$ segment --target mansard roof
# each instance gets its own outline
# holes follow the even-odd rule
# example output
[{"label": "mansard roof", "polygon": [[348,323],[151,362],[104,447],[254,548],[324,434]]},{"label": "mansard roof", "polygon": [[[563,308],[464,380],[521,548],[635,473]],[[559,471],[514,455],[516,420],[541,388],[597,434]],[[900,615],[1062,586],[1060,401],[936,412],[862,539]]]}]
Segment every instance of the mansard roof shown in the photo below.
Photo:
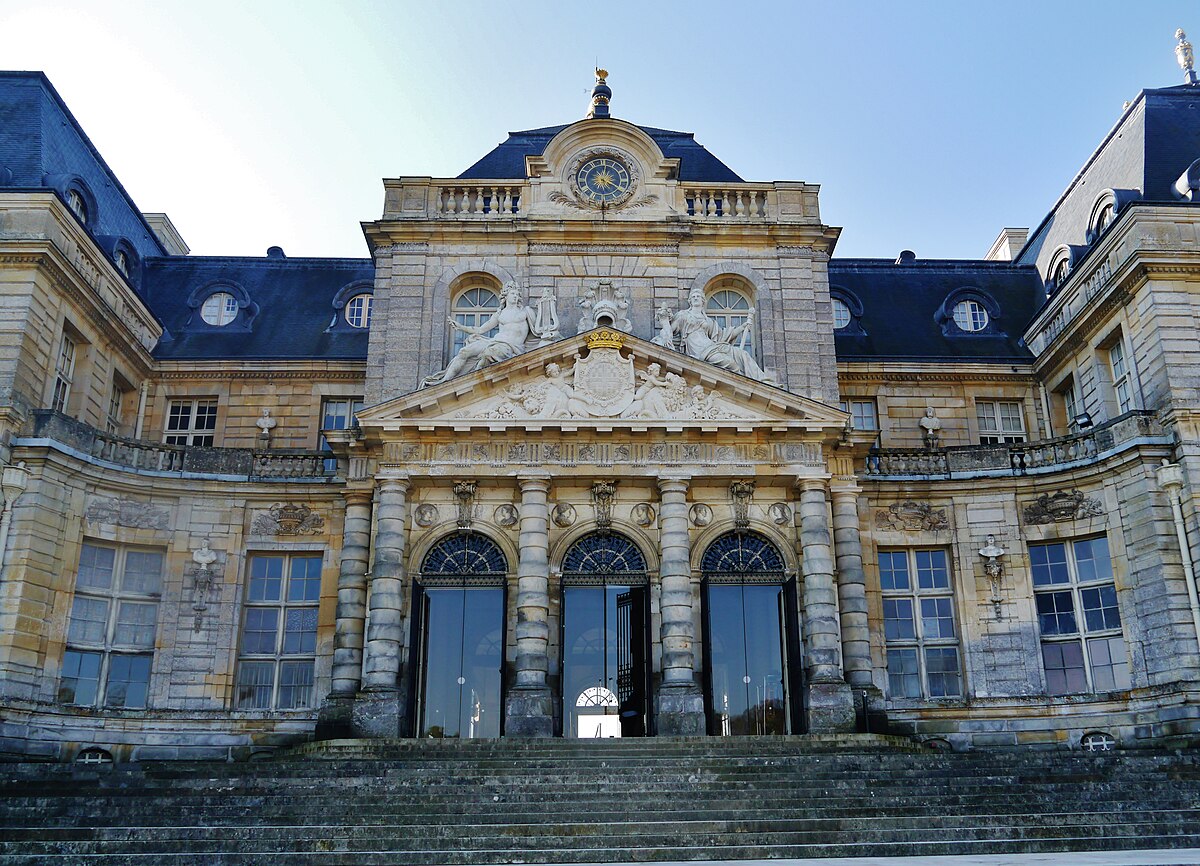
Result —
[{"label": "mansard roof", "polygon": [[[264,257],[160,257],[146,260],[141,289],[146,301],[165,326],[165,334],[153,354],[162,360],[259,359],[299,360],[303,359],[366,360],[369,329],[348,327],[333,304],[344,288],[359,284],[353,291],[372,292],[374,269],[371,259],[289,258],[279,255]],[[231,326],[216,327],[203,323],[196,305],[213,291],[228,291],[244,305],[237,321]]]},{"label": "mansard roof", "polygon": [[[897,359],[937,361],[1002,362],[1028,363],[1033,357],[1019,338],[1046,296],[1037,269],[1005,262],[958,260],[832,259],[828,265],[831,295],[845,294],[862,305],[854,327],[835,331],[835,348],[838,361]],[[989,327],[978,333],[963,333],[946,320],[956,302],[963,299],[977,300],[989,311]]]},{"label": "mansard roof", "polygon": [[[507,179],[524,178],[526,174],[525,156],[542,154],[551,140],[571,124],[510,132],[508,138],[462,173],[458,178]],[[640,126],[641,130],[654,140],[667,159],[679,159],[679,181],[726,183],[740,183],[744,180],[702,145],[695,141],[694,134]]]}]

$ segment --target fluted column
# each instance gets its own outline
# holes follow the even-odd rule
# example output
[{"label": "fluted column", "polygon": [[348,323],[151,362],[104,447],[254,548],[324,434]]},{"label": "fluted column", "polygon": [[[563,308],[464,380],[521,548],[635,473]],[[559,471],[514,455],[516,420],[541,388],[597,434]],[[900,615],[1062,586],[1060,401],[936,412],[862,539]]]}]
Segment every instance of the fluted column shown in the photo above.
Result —
[{"label": "fluted column", "polygon": [[858,508],[858,488],[853,478],[837,479],[831,487],[834,537],[837,569],[837,585],[840,614],[842,659],[846,678],[852,687],[867,688],[873,687],[866,593],[866,581],[863,567]]},{"label": "fluted column", "polygon": [[803,619],[805,662],[808,684],[808,729],[813,732],[853,730],[855,717],[852,693],[842,677],[840,658],[840,636],[825,480],[805,478],[800,481],[800,508],[804,587],[803,596]]},{"label": "fluted column", "polygon": [[660,500],[660,596],[662,667],[662,680],[657,697],[657,724],[659,733],[665,735],[699,735],[704,733],[704,714],[702,697],[696,681],[695,662],[695,616],[691,575],[690,539],[688,530],[687,479],[679,477],[664,477],[659,480]]},{"label": "fluted column", "polygon": [[402,643],[401,613],[403,600],[404,554],[406,543],[406,527],[408,478],[389,477],[381,480],[376,524],[375,554],[370,583],[369,598],[370,615],[366,638],[366,651],[363,687],[367,691],[395,690],[399,687],[400,651]]},{"label": "fluted column", "polygon": [[506,702],[506,735],[521,737],[548,737],[553,735],[553,707],[547,682],[549,630],[549,572],[548,549],[549,513],[549,476],[531,475],[518,478],[521,493],[517,601],[515,685],[509,692]]},{"label": "fluted column", "polygon": [[345,493],[346,504],[338,586],[332,678],[332,692],[337,695],[351,695],[359,689],[362,674],[367,586],[366,576],[369,558],[372,491],[368,490],[350,490]]}]

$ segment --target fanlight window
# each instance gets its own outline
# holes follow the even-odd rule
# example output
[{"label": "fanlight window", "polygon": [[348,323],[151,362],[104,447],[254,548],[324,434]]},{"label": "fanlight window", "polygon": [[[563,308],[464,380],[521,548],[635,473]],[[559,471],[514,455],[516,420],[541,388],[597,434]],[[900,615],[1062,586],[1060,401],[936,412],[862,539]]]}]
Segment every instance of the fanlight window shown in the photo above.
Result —
[{"label": "fanlight window", "polygon": [[[709,294],[706,304],[706,313],[724,330],[740,326],[747,321],[751,304],[746,294],[736,289],[721,289]],[[735,344],[744,347],[748,352],[753,352],[753,333],[746,335],[744,344],[740,339]]]},{"label": "fanlight window", "polygon": [[702,571],[707,574],[783,574],[784,563],[778,548],[764,536],[751,532],[730,532],[716,539],[705,552],[701,564]]},{"label": "fanlight window", "polygon": [[200,313],[203,320],[210,325],[221,327],[230,324],[237,316],[239,308],[238,301],[233,295],[227,292],[215,292],[204,301],[200,309]]},{"label": "fanlight window", "polygon": [[[461,326],[471,328],[480,326],[499,310],[500,301],[498,292],[485,287],[476,287],[465,290],[456,296],[452,311],[454,321]],[[459,330],[454,330],[451,354],[457,354],[465,344],[469,335]],[[497,329],[493,328],[485,336],[493,336]]]},{"label": "fanlight window", "polygon": [[646,570],[645,560],[639,549],[626,537],[613,533],[588,535],[576,541],[564,556],[562,570],[566,575],[621,575],[644,574]]},{"label": "fanlight window", "polygon": [[494,542],[484,536],[474,533],[462,533],[449,536],[441,540],[426,554],[421,569],[423,575],[463,576],[472,575],[503,575],[507,570],[507,562],[502,552]]}]

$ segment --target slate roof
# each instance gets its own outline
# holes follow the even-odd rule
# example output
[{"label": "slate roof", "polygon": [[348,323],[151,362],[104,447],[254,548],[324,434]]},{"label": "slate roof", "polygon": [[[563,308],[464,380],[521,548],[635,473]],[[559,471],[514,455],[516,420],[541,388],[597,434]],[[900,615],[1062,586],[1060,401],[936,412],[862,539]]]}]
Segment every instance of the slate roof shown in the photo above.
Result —
[{"label": "slate roof", "polygon": [[[1045,298],[1042,280],[1034,267],[1001,262],[946,260],[917,260],[901,263],[883,259],[832,259],[828,265],[831,294],[845,290],[862,305],[862,315],[858,320],[864,335],[835,330],[835,350],[839,361],[897,359],[956,362],[1029,362],[1033,357],[1021,342],[1022,333]],[[999,334],[967,334],[943,327],[936,317],[949,295],[961,289],[973,289],[995,300],[1001,314],[995,321]]]},{"label": "slate roof", "polygon": [[[167,330],[153,353],[162,360],[254,359],[303,359],[366,360],[369,330],[351,328],[339,319],[335,327],[329,328],[335,317],[333,298],[346,286],[360,280],[373,281],[374,269],[371,259],[215,257],[187,256],[146,259],[141,292]],[[207,326],[187,301],[194,291],[215,281],[223,281],[243,290],[258,309],[249,330]]]},{"label": "slate roof", "polygon": [[[517,179],[526,177],[525,160],[526,155],[541,155],[551,140],[571,124],[510,132],[507,139],[458,176],[462,179]],[[740,183],[744,180],[702,145],[695,141],[694,134],[639,126],[641,130],[653,139],[668,159],[679,158],[679,179],[683,181],[722,183]]]}]

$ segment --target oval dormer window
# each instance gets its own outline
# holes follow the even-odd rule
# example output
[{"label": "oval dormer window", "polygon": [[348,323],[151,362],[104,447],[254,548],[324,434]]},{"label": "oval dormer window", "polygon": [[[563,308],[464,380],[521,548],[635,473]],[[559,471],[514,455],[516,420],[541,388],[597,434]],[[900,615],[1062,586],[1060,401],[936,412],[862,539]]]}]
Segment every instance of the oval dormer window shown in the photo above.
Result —
[{"label": "oval dormer window", "polygon": [[988,326],[989,318],[986,309],[978,302],[974,300],[963,300],[956,304],[953,311],[953,317],[956,325],[964,332],[980,332]]},{"label": "oval dormer window", "polygon": [[239,306],[237,300],[232,294],[225,292],[216,292],[208,297],[201,306],[200,311],[203,321],[210,325],[218,327],[230,324],[237,317]]},{"label": "oval dormer window", "polygon": [[834,296],[832,303],[833,318],[835,330],[841,330],[847,327],[850,323],[852,319],[852,314],[850,309],[844,301]]},{"label": "oval dormer window", "polygon": [[366,329],[370,327],[373,295],[363,293],[350,299],[345,308],[345,317],[348,324],[355,328]]}]

